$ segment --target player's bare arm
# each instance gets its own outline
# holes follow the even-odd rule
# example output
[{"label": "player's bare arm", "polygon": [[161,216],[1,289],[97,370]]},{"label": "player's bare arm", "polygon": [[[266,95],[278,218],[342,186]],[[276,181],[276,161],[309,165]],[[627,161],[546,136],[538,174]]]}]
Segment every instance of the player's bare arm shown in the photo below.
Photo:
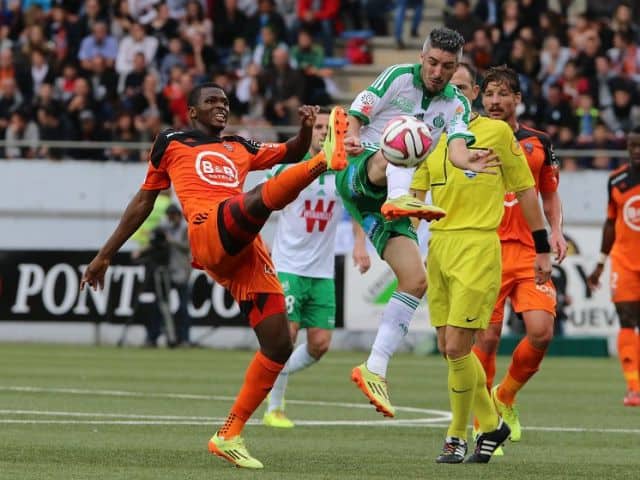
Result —
[{"label": "player's bare arm", "polygon": [[84,289],[86,283],[95,290],[103,288],[104,282],[104,276],[113,256],[121,247],[137,230],[149,215],[153,209],[154,203],[161,190],[139,190],[129,203],[126,208],[117,227],[98,253],[87,267],[81,280],[80,289]]},{"label": "player's bare arm", "polygon": [[550,226],[551,231],[550,236],[550,242],[552,250],[555,254],[555,260],[560,264],[566,256],[567,250],[567,243],[562,231],[563,221],[562,207],[560,197],[557,191],[555,192],[541,192],[543,210],[546,218]]},{"label": "player's bare arm", "polygon": [[604,269],[604,263],[612,248],[615,241],[616,232],[615,231],[615,220],[607,219],[604,224],[601,245],[601,255],[599,260],[594,269],[587,279],[587,284],[592,291],[598,289],[600,286],[600,278]]},{"label": "player's bare arm", "polygon": [[366,234],[360,225],[354,220],[352,220],[352,224],[354,239],[354,246],[352,255],[353,257],[354,264],[358,269],[361,274],[367,273],[371,265],[370,257],[367,250],[366,241]]},{"label": "player's bare arm", "polygon": [[297,163],[303,158],[309,149],[311,143],[313,127],[319,107],[317,106],[304,105],[298,108],[298,113],[300,120],[300,129],[298,134],[286,142],[287,152],[280,163]]},{"label": "player's bare arm", "polygon": [[363,148],[360,139],[360,129],[362,126],[362,121],[358,118],[352,115],[348,115],[348,127],[344,142],[345,144],[345,149],[348,155],[357,155],[363,152]]},{"label": "player's bare arm", "polygon": [[465,140],[461,138],[454,138],[448,143],[449,159],[454,166],[464,170],[470,170],[478,173],[493,174],[497,174],[497,168],[501,163],[496,153],[491,149],[469,149],[466,144]]},{"label": "player's bare arm", "polygon": [[546,283],[550,278],[552,270],[552,266],[550,253],[551,247],[548,241],[542,212],[538,200],[538,196],[534,186],[516,193],[517,198],[522,210],[523,214],[532,233],[536,250],[535,269],[535,277],[536,283],[540,285]]}]

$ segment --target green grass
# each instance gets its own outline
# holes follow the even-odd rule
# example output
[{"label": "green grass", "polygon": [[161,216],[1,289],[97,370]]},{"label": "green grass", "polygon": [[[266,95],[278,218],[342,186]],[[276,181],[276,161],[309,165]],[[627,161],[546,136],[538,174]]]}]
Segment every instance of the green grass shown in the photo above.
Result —
[{"label": "green grass", "polygon": [[[494,458],[489,465],[435,465],[445,432],[444,423],[422,424],[417,419],[435,418],[433,413],[399,411],[398,419],[417,421],[413,425],[395,426],[393,421],[382,419],[348,380],[351,367],[365,359],[365,353],[331,352],[317,365],[290,378],[287,413],[296,421],[318,421],[321,425],[300,425],[287,432],[252,424],[243,432],[250,451],[265,464],[265,471],[239,471],[206,451],[206,443],[228,411],[252,352],[200,350],[147,350],[61,346],[0,344],[0,479],[151,479],[360,479],[477,479],[484,476],[494,479],[640,479],[640,408],[623,408],[624,383],[615,359],[550,358],[519,397],[524,439],[518,444],[506,444],[506,457]],[[388,374],[394,405],[448,411],[445,364],[436,356],[397,355]],[[498,378],[503,374],[507,359],[499,359]],[[322,425],[337,420],[354,423],[345,425]],[[331,403],[327,405],[312,405],[311,401]],[[261,418],[262,407],[254,418]]]}]

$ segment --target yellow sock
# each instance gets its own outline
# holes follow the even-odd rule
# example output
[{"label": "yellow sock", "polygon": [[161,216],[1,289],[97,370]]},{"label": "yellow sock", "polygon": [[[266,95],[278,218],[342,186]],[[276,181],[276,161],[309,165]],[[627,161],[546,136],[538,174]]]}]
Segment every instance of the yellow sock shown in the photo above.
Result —
[{"label": "yellow sock", "polygon": [[483,432],[490,432],[497,428],[499,421],[498,415],[492,400],[486,386],[486,375],[482,364],[476,355],[472,353],[474,363],[477,373],[477,385],[474,398],[473,409],[475,416],[479,423],[479,429]]},{"label": "yellow sock", "polygon": [[447,435],[460,438],[466,441],[467,435],[467,427],[478,381],[477,380],[477,371],[472,354],[468,354],[464,356],[456,359],[448,359],[448,387],[452,418]]}]

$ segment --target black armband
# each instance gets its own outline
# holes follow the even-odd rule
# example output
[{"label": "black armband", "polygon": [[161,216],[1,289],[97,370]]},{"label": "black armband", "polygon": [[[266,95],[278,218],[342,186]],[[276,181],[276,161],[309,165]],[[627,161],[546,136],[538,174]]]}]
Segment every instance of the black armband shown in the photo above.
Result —
[{"label": "black armband", "polygon": [[550,253],[551,247],[549,243],[546,229],[539,229],[541,230],[532,231],[532,236],[534,241],[535,249],[536,253]]}]

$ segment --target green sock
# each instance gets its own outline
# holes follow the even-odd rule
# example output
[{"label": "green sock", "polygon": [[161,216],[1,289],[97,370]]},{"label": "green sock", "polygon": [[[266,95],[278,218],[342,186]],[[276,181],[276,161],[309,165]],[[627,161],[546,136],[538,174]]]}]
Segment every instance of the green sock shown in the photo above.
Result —
[{"label": "green sock", "polygon": [[448,359],[448,386],[449,396],[452,414],[452,419],[446,436],[451,436],[466,440],[467,436],[467,427],[478,381],[477,378],[477,372],[472,353],[456,359]]}]

